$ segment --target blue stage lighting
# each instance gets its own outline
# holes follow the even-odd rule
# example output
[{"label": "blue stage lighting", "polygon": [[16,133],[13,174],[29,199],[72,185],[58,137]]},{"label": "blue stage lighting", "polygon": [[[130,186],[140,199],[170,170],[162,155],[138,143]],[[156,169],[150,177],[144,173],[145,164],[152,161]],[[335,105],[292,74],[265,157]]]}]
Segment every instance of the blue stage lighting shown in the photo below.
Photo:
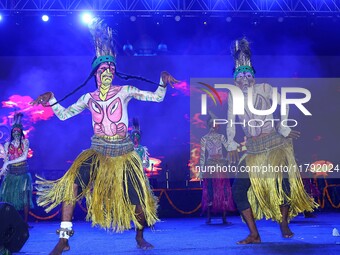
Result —
[{"label": "blue stage lighting", "polygon": [[43,15],[42,18],[43,21],[46,22],[49,20],[49,16],[47,15]]},{"label": "blue stage lighting", "polygon": [[82,13],[82,20],[85,24],[89,24],[92,20],[93,18],[92,14],[88,13],[84,13],[83,15]]}]

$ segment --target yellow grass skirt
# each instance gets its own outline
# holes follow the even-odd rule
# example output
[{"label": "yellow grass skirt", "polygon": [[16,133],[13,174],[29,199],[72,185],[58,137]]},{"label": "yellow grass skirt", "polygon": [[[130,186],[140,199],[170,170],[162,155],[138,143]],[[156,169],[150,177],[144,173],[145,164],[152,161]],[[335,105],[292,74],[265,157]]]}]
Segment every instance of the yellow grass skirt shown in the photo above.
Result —
[{"label": "yellow grass skirt", "polygon": [[[245,156],[246,166],[250,169],[259,169],[258,166],[277,166],[277,169],[283,169],[286,171],[272,172],[262,172],[250,171],[249,174],[251,185],[248,191],[248,199],[252,209],[255,219],[270,218],[275,221],[281,222],[282,218],[280,206],[285,205],[289,205],[289,211],[288,220],[305,211],[313,211],[313,209],[318,207],[318,204],[314,202],[314,199],[307,194],[304,187],[297,164],[295,160],[293,148],[291,143],[287,142],[283,144],[283,145],[259,154],[249,154]],[[290,189],[290,193],[286,194],[283,187],[283,177],[288,178]]]},{"label": "yellow grass skirt", "polygon": [[[157,215],[157,202],[151,190],[147,179],[144,174],[141,161],[137,153],[133,151],[121,156],[113,157],[105,156],[91,149],[82,152],[76,159],[70,168],[63,177],[55,181],[49,181],[38,177],[40,180],[36,182],[38,185],[38,197],[37,202],[39,206],[46,207],[45,211],[48,212],[63,202],[71,204],[84,197],[86,198],[87,213],[86,220],[91,221],[93,226],[99,226],[108,230],[120,232],[131,228],[131,220],[138,229],[142,228],[138,221],[135,211],[136,206],[131,204],[128,194],[128,178],[130,179],[133,187],[136,191],[141,205],[145,215],[147,225],[151,226],[158,220]],[[81,166],[90,157],[94,157],[91,163],[87,163],[90,168],[90,180],[87,186],[81,182],[82,191],[75,198],[74,191],[74,182],[79,176],[79,170]]]}]

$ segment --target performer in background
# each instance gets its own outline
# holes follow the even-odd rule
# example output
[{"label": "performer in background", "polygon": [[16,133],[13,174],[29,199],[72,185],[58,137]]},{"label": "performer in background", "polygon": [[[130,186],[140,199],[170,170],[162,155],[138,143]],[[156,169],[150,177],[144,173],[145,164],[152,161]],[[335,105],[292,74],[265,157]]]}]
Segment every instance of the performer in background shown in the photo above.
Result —
[{"label": "performer in background", "polygon": [[[280,224],[281,233],[284,238],[290,238],[294,235],[288,224],[291,219],[299,213],[306,211],[311,211],[318,206],[309,195],[305,192],[299,171],[293,171],[298,168],[295,160],[292,142],[292,138],[297,139],[301,134],[281,124],[277,130],[270,120],[274,118],[272,114],[264,115],[256,115],[249,110],[247,97],[251,97],[255,110],[266,110],[271,108],[271,102],[273,98],[273,88],[267,83],[255,84],[255,73],[251,61],[251,53],[248,41],[244,39],[235,42],[232,49],[232,53],[235,61],[234,77],[236,86],[243,92],[245,109],[245,115],[238,115],[239,123],[246,123],[246,125],[241,125],[247,138],[246,143],[247,151],[240,161],[239,166],[247,166],[248,171],[238,173],[232,189],[235,203],[249,229],[250,233],[245,239],[238,242],[240,244],[260,243],[261,239],[254,220],[264,218],[276,221]],[[227,151],[229,159],[233,162],[239,161],[237,149],[238,145],[234,140],[235,131],[235,117],[233,110],[233,96],[230,92],[228,99]],[[264,167],[286,167],[291,170],[286,173],[280,171],[276,173],[263,171]],[[287,115],[281,115],[283,121],[288,118],[288,109],[287,105]],[[253,120],[252,126],[247,124],[249,120]],[[261,171],[249,171],[255,168]],[[278,103],[281,97],[278,93]],[[251,89],[252,95],[248,90]]]},{"label": "performer in background", "polygon": [[[204,171],[201,176],[203,177],[202,204],[202,212],[207,214],[207,224],[211,224],[211,213],[217,214],[218,213],[222,214],[222,220],[223,224],[227,224],[226,215],[227,211],[235,211],[235,206],[232,197],[231,185],[226,173],[211,173]],[[220,166],[222,167],[227,165],[227,161],[222,152],[223,147],[227,149],[227,143],[224,135],[218,133],[219,126],[217,124],[214,128],[211,113],[207,122],[209,128],[209,132],[201,138],[200,167],[206,170],[209,166],[213,167]]]},{"label": "performer in background", "polygon": [[23,125],[20,123],[23,116],[21,112],[14,115],[14,123],[11,132],[10,141],[5,143],[3,148],[4,154],[1,155],[5,160],[0,172],[0,177],[5,176],[0,188],[0,201],[10,203],[19,211],[23,211],[24,220],[27,224],[28,220],[29,209],[33,209],[32,194],[32,180],[31,175],[29,172],[29,167],[27,163],[27,159],[29,148],[29,140],[25,138],[23,131]]},{"label": "performer in background", "polygon": [[[309,195],[310,196],[315,200],[320,196],[320,192],[316,186],[313,182],[313,179],[308,176],[303,176],[303,182],[305,190]],[[312,212],[306,211],[303,213],[305,218],[314,218],[317,216]]]},{"label": "performer in background", "polygon": [[130,136],[132,141],[134,145],[134,149],[138,154],[140,157],[141,158],[144,171],[150,166],[150,163],[148,149],[146,146],[142,146],[140,143],[141,137],[141,132],[140,128],[139,121],[137,118],[133,118],[133,128]]},{"label": "performer in background", "polygon": [[127,106],[131,99],[154,102],[160,102],[164,100],[167,84],[171,85],[177,82],[171,75],[162,71],[159,86],[155,92],[143,91],[131,86],[117,86],[112,84],[115,75],[124,76],[116,71],[116,55],[113,43],[112,29],[101,20],[95,19],[90,26],[90,30],[93,36],[96,52],[96,58],[92,64],[92,71],[89,77],[83,85],[94,75],[97,86],[95,91],[82,95],[77,102],[66,108],[60,105],[52,92],[48,92],[38,97],[33,103],[51,107],[58,118],[64,120],[72,117],[87,109],[92,113],[92,123],[94,134],[91,139],[91,148],[80,153],[63,177],[55,181],[42,180],[38,182],[38,205],[46,207],[47,213],[62,202],[62,220],[59,231],[59,241],[50,254],[59,254],[70,249],[68,238],[74,234],[72,227],[72,219],[76,200],[86,197],[87,213],[86,219],[92,221],[93,226],[97,225],[105,229],[119,232],[131,228],[131,220],[136,228],[136,240],[138,248],[147,249],[154,247],[145,240],[143,234],[145,226],[152,226],[157,220],[157,204],[144,173],[140,157],[134,150],[134,146],[128,134],[128,115]]}]

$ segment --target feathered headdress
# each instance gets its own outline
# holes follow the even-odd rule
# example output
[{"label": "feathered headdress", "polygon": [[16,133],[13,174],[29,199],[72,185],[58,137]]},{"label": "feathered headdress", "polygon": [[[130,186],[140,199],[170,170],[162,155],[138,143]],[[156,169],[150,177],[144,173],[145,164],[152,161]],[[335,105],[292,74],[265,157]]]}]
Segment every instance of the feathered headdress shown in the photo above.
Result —
[{"label": "feathered headdress", "polygon": [[13,129],[18,129],[23,130],[23,126],[21,122],[23,115],[22,113],[15,113],[13,121],[12,129],[15,130]]},{"label": "feathered headdress", "polygon": [[[94,18],[89,24],[89,29],[92,35],[96,54],[96,58],[92,63],[92,70],[91,72],[85,81],[71,92],[65,96],[60,100],[51,105],[52,106],[63,101],[70,96],[86,85],[89,80],[93,77],[94,72],[98,67],[101,63],[108,62],[112,62],[116,67],[116,53],[115,42],[113,38],[113,33],[112,29],[105,24],[103,20],[98,18]],[[117,76],[119,74],[116,72]]]},{"label": "feathered headdress", "polygon": [[93,38],[96,55],[96,59],[92,64],[92,70],[98,67],[101,63],[106,62],[112,62],[116,67],[116,53],[115,42],[113,36],[113,31],[103,20],[95,17],[89,25],[89,29],[91,33]]},{"label": "feathered headdress", "polygon": [[251,51],[249,46],[249,42],[244,38],[240,39],[242,40],[237,40],[232,44],[231,49],[231,53],[234,59],[235,64],[234,71],[234,79],[236,78],[239,73],[248,72],[252,73],[253,77],[255,73],[255,71],[251,62]]}]

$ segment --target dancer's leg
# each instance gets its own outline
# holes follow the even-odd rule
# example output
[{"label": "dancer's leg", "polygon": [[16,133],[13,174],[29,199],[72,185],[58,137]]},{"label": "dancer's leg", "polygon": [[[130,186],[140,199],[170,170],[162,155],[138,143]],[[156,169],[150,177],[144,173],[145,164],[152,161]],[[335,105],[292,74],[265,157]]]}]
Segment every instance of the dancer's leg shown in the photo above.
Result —
[{"label": "dancer's leg", "polygon": [[[280,209],[282,217],[282,221],[280,224],[280,228],[282,235],[282,237],[287,238],[291,238],[294,234],[290,229],[288,224],[289,206],[289,205],[286,200],[285,202],[281,207],[280,205]],[[287,175],[285,175],[282,182],[283,189],[285,193],[289,196],[290,194],[290,185],[289,180]]]},{"label": "dancer's leg", "polygon": [[280,208],[282,216],[282,222],[280,224],[280,228],[282,235],[282,237],[286,238],[290,238],[293,237],[294,233],[290,230],[288,223],[288,219],[289,207],[288,205],[281,205]]},{"label": "dancer's leg", "polygon": [[[61,228],[59,234],[59,241],[51,252],[50,255],[60,255],[63,251],[67,251],[71,249],[70,248],[68,241],[69,237],[73,234],[72,229],[72,222],[73,214],[75,206],[75,203],[69,204],[68,204],[64,202],[62,205],[62,221],[60,226]],[[78,192],[78,185],[74,183],[74,193],[75,197],[77,196]]]},{"label": "dancer's leg", "polygon": [[151,249],[155,247],[144,239],[143,232],[144,234],[144,228],[146,224],[145,215],[141,205],[136,205],[136,210],[135,210],[139,224],[143,225],[141,229],[137,228],[136,231],[136,240],[138,248],[145,249]]},{"label": "dancer's leg", "polygon": [[239,244],[243,244],[260,243],[261,239],[258,231],[256,225],[254,217],[248,200],[247,193],[250,186],[251,185],[250,180],[247,176],[238,176],[238,178],[236,178],[232,187],[232,192],[235,203],[243,218],[247,225],[250,232],[250,234],[244,239],[236,243]]}]

